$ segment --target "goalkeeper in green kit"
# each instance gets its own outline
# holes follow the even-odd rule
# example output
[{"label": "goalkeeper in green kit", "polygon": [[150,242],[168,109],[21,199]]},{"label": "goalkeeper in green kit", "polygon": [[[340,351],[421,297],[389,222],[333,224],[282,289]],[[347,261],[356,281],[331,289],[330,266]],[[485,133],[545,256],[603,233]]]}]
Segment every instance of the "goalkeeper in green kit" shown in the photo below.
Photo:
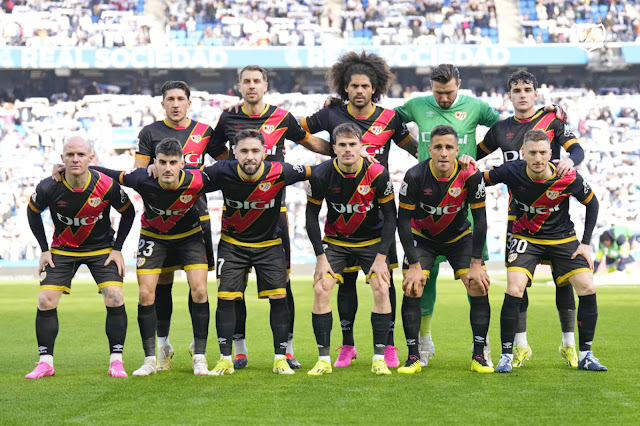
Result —
[{"label": "goalkeeper in green kit", "polygon": [[[418,127],[419,132],[418,161],[424,161],[430,157],[428,150],[431,130],[438,125],[449,125],[455,129],[459,136],[459,157],[466,154],[476,159],[476,129],[479,124],[490,128],[499,121],[499,113],[483,101],[470,96],[458,94],[461,82],[458,68],[451,64],[441,64],[431,71],[430,78],[433,95],[424,97],[419,97],[408,100],[403,106],[397,107],[396,111],[405,123],[414,122]],[[429,358],[433,356],[435,349],[431,335],[431,327],[436,297],[436,281],[439,270],[439,263],[446,260],[443,256],[439,256],[430,272],[430,277],[426,284],[421,300],[421,311],[422,317],[419,341],[421,366],[427,366]],[[485,360],[492,366],[488,341],[485,347]],[[483,255],[484,260],[488,260],[488,252],[485,244]],[[564,116],[564,112],[558,106],[557,113]],[[473,219],[469,213],[469,219],[473,225]],[[547,107],[549,111],[555,107]]]}]

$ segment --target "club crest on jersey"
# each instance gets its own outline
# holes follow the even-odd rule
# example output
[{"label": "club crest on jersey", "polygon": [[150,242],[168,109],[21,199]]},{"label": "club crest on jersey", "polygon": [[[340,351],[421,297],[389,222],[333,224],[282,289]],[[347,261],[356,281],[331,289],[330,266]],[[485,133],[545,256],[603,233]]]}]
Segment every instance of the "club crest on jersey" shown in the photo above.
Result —
[{"label": "club crest on jersey", "polygon": [[142,267],[146,262],[146,258],[142,257],[140,257],[137,259],[137,263],[136,263],[138,268]]},{"label": "club crest on jersey", "polygon": [[362,196],[367,195],[370,191],[371,189],[369,185],[359,185],[357,190]]},{"label": "club crest on jersey", "polygon": [[180,201],[183,203],[189,203],[192,199],[192,195],[181,195],[180,197]]},{"label": "club crest on jersey", "polygon": [[31,195],[31,201],[35,203],[36,201],[37,196],[35,192]]},{"label": "club crest on jersey", "polygon": [[554,200],[559,196],[559,191],[553,191],[550,190],[546,191],[546,194],[549,199]]},{"label": "club crest on jersey", "polygon": [[510,253],[507,260],[508,260],[509,263],[513,262],[517,259],[518,255],[517,253]]},{"label": "club crest on jersey", "polygon": [[448,189],[448,193],[453,197],[457,197],[461,194],[462,190],[462,189],[457,187],[453,187]]},{"label": "club crest on jersey", "polygon": [[258,187],[259,189],[264,192],[268,191],[271,187],[271,182],[263,182],[258,185]]},{"label": "club crest on jersey", "polygon": [[372,133],[377,136],[378,135],[383,132],[383,127],[381,126],[372,126],[370,129],[371,133]]},{"label": "club crest on jersey", "polygon": [[198,143],[201,142],[203,136],[195,134],[197,135],[191,135],[190,138],[194,143]]},{"label": "club crest on jersey", "polygon": [[96,207],[99,205],[101,200],[100,197],[90,197],[87,202],[90,206],[95,208]]},{"label": "club crest on jersey", "polygon": [[275,126],[273,125],[266,125],[266,124],[262,126],[262,131],[267,134],[271,134],[275,129]]},{"label": "club crest on jersey", "polygon": [[461,121],[465,119],[467,117],[467,113],[465,112],[456,112],[455,115],[456,118]]}]

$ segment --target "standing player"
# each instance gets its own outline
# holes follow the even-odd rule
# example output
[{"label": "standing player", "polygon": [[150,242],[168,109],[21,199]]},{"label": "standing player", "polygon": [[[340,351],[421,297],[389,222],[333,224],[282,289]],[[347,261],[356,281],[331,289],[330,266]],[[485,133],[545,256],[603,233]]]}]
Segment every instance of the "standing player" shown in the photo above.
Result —
[{"label": "standing player", "polygon": [[[477,160],[483,158],[497,149],[501,149],[506,162],[522,159],[523,137],[529,130],[538,129],[545,131],[551,141],[552,159],[557,165],[557,174],[561,177],[574,166],[580,164],[584,158],[584,152],[574,135],[564,122],[558,120],[555,112],[545,112],[544,107],[536,110],[535,103],[538,95],[537,88],[538,84],[534,75],[525,71],[517,71],[508,78],[508,96],[514,108],[514,116],[501,121],[492,127],[478,146]],[[556,280],[556,302],[562,330],[562,344],[558,351],[571,367],[577,367],[578,361],[575,345],[575,303],[572,286],[562,285],[557,281],[558,275],[554,273]],[[533,353],[528,345],[526,334],[528,295],[525,289],[521,305],[517,331],[513,350],[514,358],[513,367],[520,367]],[[518,207],[510,203],[505,260],[508,255],[511,242],[511,226],[514,214],[513,210]],[[560,159],[561,148],[570,154],[569,158]]]},{"label": "standing player", "polygon": [[[490,185],[504,183],[508,186],[515,207],[512,211],[515,216],[512,226],[512,235],[507,262],[507,288],[501,313],[501,328],[502,354],[495,371],[501,373],[510,373],[513,366],[513,346],[518,323],[519,309],[526,286],[532,280],[536,266],[542,259],[550,258],[558,285],[572,284],[579,297],[578,311],[579,353],[578,369],[597,371],[607,370],[593,355],[591,350],[598,314],[589,243],[597,220],[598,202],[592,191],[580,175],[571,169],[560,178],[555,167],[551,162],[552,150],[547,133],[539,128],[525,133],[523,145],[523,161],[508,162],[484,174],[486,183]],[[569,199],[571,195],[587,207],[583,238],[579,243],[569,213]]]},{"label": "standing player", "polygon": [[[88,170],[89,164],[94,158],[90,144],[80,137],[72,137],[63,146],[62,160],[67,170],[58,183],[49,177],[40,182],[30,200],[27,212],[30,227],[42,250],[40,261],[41,278],[36,319],[36,332],[40,357],[37,367],[25,378],[36,379],[54,375],[53,354],[55,341],[59,330],[57,308],[62,293],[70,294],[72,278],[81,264],[86,264],[98,286],[98,292],[102,293],[107,311],[105,327],[111,353],[108,374],[113,377],[127,377],[122,362],[122,353],[126,335],[127,319],[122,292],[124,265],[121,249],[135,219],[135,211],[126,194],[117,182],[101,173]],[[40,213],[47,208],[50,210],[55,229],[51,250],[48,245]],[[109,215],[110,206],[122,213],[117,237],[115,241]]]},{"label": "standing player", "polygon": [[[211,138],[213,133],[210,126],[190,119],[187,115],[191,103],[190,96],[190,87],[184,81],[166,81],[161,88],[163,108],[166,114],[166,118],[144,127],[139,134],[134,168],[145,168],[155,160],[155,148],[160,141],[167,137],[176,138],[181,144],[185,163],[192,166],[200,166],[203,162],[205,153],[211,153]],[[172,294],[172,287],[174,280],[174,269],[163,266],[156,289],[155,307],[157,318],[158,352],[157,367],[159,371],[171,369],[171,360],[174,354],[174,350],[169,341],[170,325],[173,307]],[[207,258],[210,271],[214,268],[215,263],[213,252],[210,219],[208,211],[206,197],[200,197],[196,204],[196,208],[199,215],[205,244],[207,252]],[[189,309],[192,309],[192,299],[189,295]]]},{"label": "standing player", "polygon": [[[395,111],[383,108],[375,104],[384,95],[395,78],[383,58],[374,54],[349,52],[341,56],[336,64],[331,67],[327,74],[327,82],[332,91],[339,94],[342,102],[339,106],[329,106],[308,117],[301,120],[303,128],[312,134],[327,130],[331,136],[335,128],[342,123],[352,123],[359,127],[363,135],[362,140],[363,149],[377,160],[387,169],[391,140],[415,157],[417,153],[417,142],[411,135]],[[338,287],[338,309],[343,336],[342,347],[334,366],[346,368],[357,355],[353,335],[353,327],[358,304],[356,285],[359,265],[350,264],[345,268],[344,281]],[[396,294],[391,271],[390,280],[391,326],[385,350],[385,359],[389,367],[397,367],[399,363],[394,342],[394,329],[396,306]],[[397,255],[394,242],[389,255],[390,268],[397,268]],[[336,144],[332,136],[331,145]]]},{"label": "standing player", "polygon": [[[276,106],[265,104],[264,97],[268,87],[267,72],[263,67],[256,65],[249,65],[240,70],[238,87],[243,99],[243,105],[233,111],[223,111],[216,127],[212,144],[212,155],[216,158],[225,158],[227,151],[227,142],[233,142],[239,131],[249,129],[259,130],[265,140],[265,160],[270,161],[284,162],[284,140],[288,139],[314,152],[329,155],[329,147],[325,141],[306,132],[289,112]],[[248,365],[246,341],[246,306],[244,298],[237,298],[236,303],[236,327],[233,338],[235,354],[234,365],[236,369],[244,368]],[[289,309],[289,325],[288,344],[286,356],[290,366],[295,369],[301,368],[300,363],[294,358],[292,341],[295,315],[295,306],[288,273],[287,274],[287,301]],[[281,238],[287,261],[287,272],[290,268],[290,246],[287,214],[283,196],[278,229],[282,232]],[[232,143],[228,159],[235,159],[236,144]]]},{"label": "standing player", "polygon": [[[396,214],[393,187],[388,171],[380,164],[370,162],[360,157],[362,134],[359,127],[352,123],[345,123],[336,127],[333,132],[335,159],[323,163],[314,170],[310,183],[306,213],[306,228],[317,258],[317,263],[314,275],[314,304],[312,314],[313,327],[319,351],[319,360],[308,375],[322,375],[332,372],[329,353],[330,349],[330,337],[333,320],[330,301],[331,291],[336,282],[342,281],[342,273],[353,257],[366,273],[373,293],[374,304],[371,316],[374,346],[374,353],[371,371],[379,376],[391,374],[385,361],[385,352],[391,320],[391,308],[389,298],[390,275],[387,260],[389,249],[395,238]],[[322,240],[318,219],[323,200],[327,201],[328,211],[325,226],[325,236]]]},{"label": "standing player", "polygon": [[615,226],[601,234],[599,241],[599,245],[594,266],[594,271],[597,271],[601,261],[604,257],[606,261],[606,272],[622,271],[626,271],[630,272],[635,270],[635,259],[630,255],[632,241],[639,239],[640,235],[627,226]]},{"label": "standing player", "polygon": [[285,186],[310,178],[311,169],[306,166],[293,166],[286,163],[263,161],[265,154],[265,139],[259,130],[249,129],[239,131],[234,141],[236,161],[220,161],[204,170],[217,189],[222,189],[225,208],[223,212],[221,238],[218,248],[217,270],[218,282],[218,306],[216,312],[216,326],[221,354],[221,358],[209,374],[214,375],[232,374],[234,370],[232,359],[232,342],[236,319],[235,300],[244,298],[248,269],[252,267],[257,271],[258,298],[268,298],[271,306],[270,320],[273,336],[275,355],[273,373],[289,375],[294,373],[286,357],[289,329],[289,310],[286,299],[287,266],[285,253],[282,244],[282,226],[287,226],[279,220],[281,204]]},{"label": "standing player", "polygon": [[143,197],[144,211],[138,251],[137,274],[139,290],[138,320],[145,357],[143,365],[132,374],[136,376],[146,376],[157,372],[157,361],[155,357],[157,320],[154,304],[157,284],[162,270],[185,269],[191,292],[192,304],[191,314],[194,342],[193,370],[195,375],[208,375],[208,368],[205,356],[210,315],[207,288],[208,259],[200,221],[200,214],[196,206],[197,201],[205,192],[213,190],[209,179],[199,170],[183,170],[184,160],[181,142],[174,138],[165,138],[156,145],[154,165],[159,179],[149,177],[145,168],[135,169],[127,173],[101,168],[95,169],[119,179],[120,183],[136,190]]},{"label": "standing player", "polygon": [[[432,129],[439,125],[449,125],[455,130],[459,137],[459,155],[468,155],[476,159],[476,129],[478,125],[492,126],[499,120],[499,114],[486,103],[473,97],[458,94],[461,82],[458,69],[453,64],[441,64],[431,72],[430,77],[433,95],[411,99],[395,110],[405,123],[415,122],[419,130],[418,160],[423,161],[431,157],[428,150]],[[429,358],[433,356],[435,349],[431,335],[431,327],[436,297],[436,281],[439,270],[439,263],[446,261],[442,255],[437,257],[431,271],[421,299],[421,310],[422,318],[420,332],[420,356],[422,366],[427,366]],[[487,363],[491,364],[488,341],[485,356]],[[482,255],[485,260],[489,257],[486,248]],[[472,220],[470,213],[468,218]]]},{"label": "standing player", "polygon": [[[417,342],[420,325],[420,298],[431,268],[437,255],[444,255],[454,270],[456,279],[462,279],[470,298],[470,317],[474,346],[471,370],[488,374],[495,370],[487,364],[483,353],[490,321],[490,308],[488,296],[489,280],[483,265],[482,253],[486,238],[487,225],[485,211],[485,188],[482,174],[472,166],[465,170],[461,170],[456,159],[459,150],[457,134],[451,126],[437,126],[432,130],[429,148],[431,159],[421,162],[407,171],[400,190],[400,208],[398,217],[399,233],[405,252],[405,266],[407,270],[403,283],[404,295],[402,310],[403,323],[409,354],[406,364],[399,369],[399,373],[411,374],[421,371],[421,366]],[[474,220],[472,236],[467,213],[467,205],[471,210]]]}]

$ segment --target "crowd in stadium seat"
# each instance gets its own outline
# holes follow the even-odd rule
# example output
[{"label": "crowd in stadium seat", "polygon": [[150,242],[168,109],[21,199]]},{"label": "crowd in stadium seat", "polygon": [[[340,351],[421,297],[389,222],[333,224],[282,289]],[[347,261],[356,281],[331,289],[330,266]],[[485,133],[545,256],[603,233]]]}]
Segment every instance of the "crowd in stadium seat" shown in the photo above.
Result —
[{"label": "crowd in stadium seat", "polygon": [[[92,141],[98,162],[108,167],[122,170],[132,167],[134,150],[131,142],[141,127],[164,117],[159,98],[145,95],[92,95],[76,101],[50,103],[47,98],[35,98],[3,104],[0,108],[0,258],[9,260],[38,259],[39,249],[31,233],[24,214],[29,198],[39,180],[49,175],[53,164],[59,161],[63,141],[66,136],[80,134]],[[585,89],[553,89],[541,86],[539,104],[558,103],[564,107],[586,152],[586,159],[580,169],[600,199],[599,228],[629,221],[640,222],[640,138],[639,115],[640,95],[598,95]],[[289,189],[287,198],[290,215],[292,243],[297,262],[311,262],[314,258],[305,230],[304,217],[305,202],[304,183]],[[238,98],[192,91],[192,118],[214,125],[224,109],[238,102]],[[502,250],[506,218],[506,193],[503,187],[490,188],[487,205],[491,215],[505,222],[491,221],[488,241],[490,250],[496,253]],[[299,117],[310,115],[322,105],[327,95],[269,94],[266,101],[284,107]],[[391,172],[395,183],[398,187],[407,168],[416,162],[404,151],[394,147],[390,154]],[[323,158],[300,147],[290,145],[287,151],[287,161],[300,164],[315,164]],[[508,99],[495,91],[476,94],[506,116],[513,114]],[[135,256],[138,228],[134,229],[125,246],[125,257],[131,259]],[[221,206],[220,194],[211,194],[209,205],[213,217],[219,217]],[[384,106],[393,107],[403,103],[405,99],[383,99]],[[574,202],[572,214],[583,215],[585,208]],[[489,165],[500,164],[500,157],[496,153],[487,160]],[[214,239],[219,235],[219,221],[212,220]],[[140,197],[131,192],[139,215],[141,211]],[[52,234],[51,223],[44,213],[49,239]],[[581,220],[574,220],[579,227]]]},{"label": "crowd in stadium seat", "polygon": [[593,26],[602,24],[605,30],[605,41],[631,42],[639,40],[640,30],[640,3],[636,0],[619,1],[597,0],[584,1],[570,0],[520,0],[520,5],[523,16],[523,25],[526,40],[542,43],[572,43],[585,41],[585,37],[589,36],[588,32]]},{"label": "crowd in stadium seat", "polygon": [[149,22],[142,14],[144,7],[144,0],[66,0],[51,2],[44,2],[28,0],[18,0],[14,2],[3,2],[3,9],[0,13],[0,45],[25,46],[34,47],[81,46],[93,48],[147,45],[149,41]]}]

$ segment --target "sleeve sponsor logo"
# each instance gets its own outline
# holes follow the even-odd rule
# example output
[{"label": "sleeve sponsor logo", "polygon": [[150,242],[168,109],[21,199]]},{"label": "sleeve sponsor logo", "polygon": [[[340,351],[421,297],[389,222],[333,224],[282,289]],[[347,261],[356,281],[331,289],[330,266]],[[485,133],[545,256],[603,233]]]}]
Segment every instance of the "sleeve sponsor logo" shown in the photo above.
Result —
[{"label": "sleeve sponsor logo", "polygon": [[399,192],[401,195],[405,196],[407,195],[408,185],[404,180],[401,184]]},{"label": "sleeve sponsor logo", "polygon": [[305,172],[305,167],[301,165],[294,165],[293,168],[293,170],[301,174]]},{"label": "sleeve sponsor logo", "polygon": [[476,199],[484,198],[486,194],[485,187],[485,182],[483,178],[478,185],[478,187],[475,196]]},{"label": "sleeve sponsor logo", "polygon": [[387,196],[393,193],[394,191],[394,189],[392,181],[388,181],[387,184],[387,186],[385,190],[384,195]]}]

